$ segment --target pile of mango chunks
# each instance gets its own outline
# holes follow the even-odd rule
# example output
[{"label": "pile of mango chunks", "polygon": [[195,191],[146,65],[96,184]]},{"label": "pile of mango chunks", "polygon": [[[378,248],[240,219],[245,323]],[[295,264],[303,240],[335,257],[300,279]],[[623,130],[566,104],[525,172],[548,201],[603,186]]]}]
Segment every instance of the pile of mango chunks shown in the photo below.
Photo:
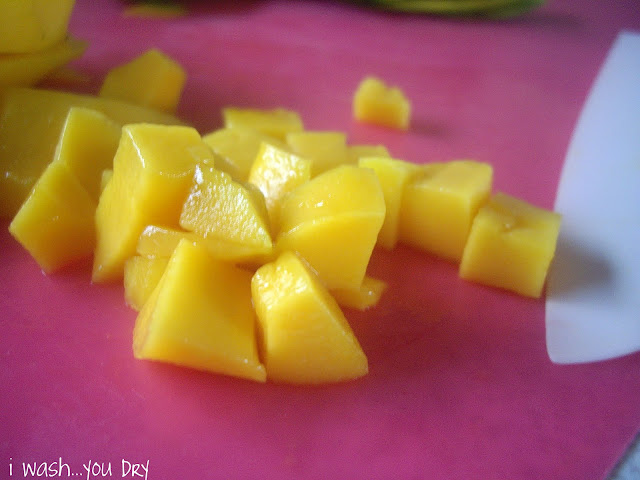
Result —
[{"label": "pile of mango chunks", "polygon": [[[0,114],[0,215],[12,219],[8,230],[48,275],[92,256],[92,282],[123,282],[126,302],[138,312],[133,335],[134,356],[256,381],[310,384],[341,382],[368,374],[368,361],[343,312],[350,308],[364,310],[375,306],[388,285],[366,274],[375,247],[391,250],[400,242],[458,264],[461,278],[539,298],[555,248],[561,217],[504,193],[492,193],[492,165],[468,159],[420,165],[392,157],[383,145],[350,145],[343,132],[306,130],[299,113],[285,108],[257,109],[231,107],[223,109],[224,126],[203,135],[174,116],[187,77],[181,65],[154,48],[109,71],[97,96],[17,86],[4,88]],[[402,92],[373,77],[365,78],[353,96],[354,119],[404,130],[410,127],[410,103]]]}]

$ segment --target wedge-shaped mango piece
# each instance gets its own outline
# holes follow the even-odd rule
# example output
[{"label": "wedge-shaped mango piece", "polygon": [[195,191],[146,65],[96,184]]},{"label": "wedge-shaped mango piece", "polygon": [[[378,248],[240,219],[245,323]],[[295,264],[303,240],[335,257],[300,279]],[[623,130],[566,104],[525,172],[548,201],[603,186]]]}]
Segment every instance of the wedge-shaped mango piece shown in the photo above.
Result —
[{"label": "wedge-shaped mango piece", "polygon": [[368,145],[364,144],[362,145],[351,145],[347,146],[348,153],[349,157],[349,163],[353,164],[357,164],[360,159],[366,157],[389,157],[391,156],[387,148],[383,145]]},{"label": "wedge-shaped mango piece", "polygon": [[181,229],[153,225],[149,225],[141,232],[136,248],[137,254],[150,257],[170,257],[178,244],[183,238],[193,242],[199,241],[203,238],[192,232],[185,231]]},{"label": "wedge-shaped mango piece", "polygon": [[281,140],[254,129],[240,126],[229,128],[223,128],[204,135],[203,139],[222,161],[216,162],[217,168],[230,174],[234,180],[242,182],[247,181],[251,167],[259,152],[262,143],[270,144],[281,150],[287,150],[287,145]]},{"label": "wedge-shaped mango piece", "polygon": [[459,262],[465,245],[474,216],[480,207],[489,197],[492,185],[492,167],[488,164],[470,160],[460,160],[450,162],[426,164],[406,185],[401,206],[399,220],[399,240],[403,242],[451,261]]},{"label": "wedge-shaped mango piece", "polygon": [[352,380],[368,373],[367,358],[339,306],[317,277],[295,253],[285,252],[276,261],[264,265],[257,270],[252,280],[252,294],[261,333],[261,349],[268,378],[273,381],[300,384],[316,384]]},{"label": "wedge-shaped mango piece", "polygon": [[262,382],[266,380],[265,368],[259,360],[256,336],[256,323],[251,296],[251,273],[212,257],[204,246],[183,239],[176,248],[157,287],[138,315],[134,330],[133,350],[136,358],[162,361],[206,371],[224,374]]},{"label": "wedge-shaped mango piece", "polygon": [[226,107],[222,111],[224,126],[228,128],[243,127],[250,128],[285,141],[287,133],[301,131],[305,128],[300,116],[297,112],[283,108],[265,109]]},{"label": "wedge-shaped mango piece", "polygon": [[473,223],[460,265],[460,276],[465,279],[509,290],[522,295],[536,298],[541,295],[549,266],[554,256],[562,217],[557,213],[536,207],[524,201],[502,193],[496,193],[478,212]]},{"label": "wedge-shaped mango piece", "polygon": [[405,130],[409,127],[411,111],[411,104],[402,91],[396,87],[389,87],[381,79],[374,77],[366,77],[359,85],[354,95],[353,102],[353,112],[355,119],[361,122],[374,124],[397,129]]},{"label": "wedge-shaped mango piece", "polygon": [[67,34],[68,22],[76,0],[2,0],[0,4],[0,18],[2,22],[2,29],[0,29],[0,53],[26,53],[44,50],[64,40]]},{"label": "wedge-shaped mango piece", "polygon": [[121,139],[114,160],[113,175],[100,197],[96,213],[97,242],[94,259],[93,282],[104,282],[122,278],[125,260],[134,254],[140,234],[147,225],[154,224],[177,226],[182,206],[191,185],[196,166],[200,162],[212,161],[212,155],[196,130],[190,127],[143,124],[134,124],[123,127]]},{"label": "wedge-shaped mango piece", "polygon": [[101,192],[102,172],[112,168],[113,159],[119,143],[121,132],[121,126],[102,113],[98,111],[81,107],[72,107],[69,112],[62,128],[60,139],[54,155],[54,161],[60,161],[66,164],[93,198],[97,201]]},{"label": "wedge-shaped mango piece", "polygon": [[[0,91],[8,87],[25,86],[31,86],[36,84],[51,72],[83,54],[87,47],[87,42],[71,38],[67,38],[44,50],[23,53],[9,54],[0,54]],[[4,18],[0,17],[4,27]],[[12,4],[21,2],[8,2]],[[1,5],[7,2],[0,2]]]},{"label": "wedge-shaped mango piece", "polygon": [[256,186],[263,194],[269,218],[272,233],[277,232],[279,228],[279,221],[282,197],[310,179],[311,175],[311,161],[266,143],[262,143],[248,176],[248,182]]},{"label": "wedge-shaped mango piece", "polygon": [[385,203],[380,183],[372,170],[349,165],[343,165],[319,175],[291,192],[282,202],[280,234],[277,239],[277,251],[282,252],[288,250],[299,252],[317,272],[328,288],[360,288],[379,232],[385,217]]},{"label": "wedge-shaped mango piece", "polygon": [[158,49],[150,49],[132,60],[109,70],[100,89],[99,96],[122,100],[166,112],[174,113],[180,100],[186,79],[186,73],[180,64]]},{"label": "wedge-shaped mango piece", "polygon": [[148,299],[152,294],[160,280],[169,261],[169,257],[147,257],[138,255],[134,255],[125,261],[124,274],[124,284],[125,300],[128,305],[136,311],[140,311]]},{"label": "wedge-shaped mango piece", "polygon": [[16,240],[24,246],[46,274],[85,258],[91,256],[95,243],[94,215],[97,204],[63,162],[52,162],[43,173],[10,225],[9,230]]},{"label": "wedge-shaped mango piece", "polygon": [[343,132],[327,131],[303,131],[287,133],[286,140],[293,152],[312,161],[312,176],[316,176],[320,173],[344,164],[349,163],[349,158],[346,140],[346,136]]},{"label": "wedge-shaped mango piece", "polygon": [[381,185],[385,200],[386,208],[386,216],[378,237],[378,244],[389,250],[394,248],[398,240],[398,227],[402,198],[405,187],[410,177],[416,173],[420,168],[416,165],[408,162],[387,157],[364,157],[359,160],[358,165],[364,168],[371,168],[376,174]]},{"label": "wedge-shaped mango piece", "polygon": [[75,106],[89,108],[101,112],[118,124],[145,122],[165,124],[179,124],[179,120],[172,116],[157,111],[115,100],[69,93],[27,88],[8,89],[4,94],[0,114],[0,193],[0,218],[13,217],[29,193],[34,184],[47,165],[53,160],[55,151],[70,108]]},{"label": "wedge-shaped mango piece", "polygon": [[363,311],[377,305],[382,295],[387,287],[387,283],[382,280],[368,276],[365,276],[360,287],[356,289],[336,289],[329,291],[341,307],[345,307],[352,308]]},{"label": "wedge-shaped mango piece", "polygon": [[244,260],[249,261],[271,255],[273,247],[268,220],[268,215],[262,194],[255,187],[243,185],[235,181],[227,174],[211,167],[197,166],[194,180],[182,210],[179,222],[183,229],[194,232],[203,237],[207,246],[215,256],[229,260]]}]

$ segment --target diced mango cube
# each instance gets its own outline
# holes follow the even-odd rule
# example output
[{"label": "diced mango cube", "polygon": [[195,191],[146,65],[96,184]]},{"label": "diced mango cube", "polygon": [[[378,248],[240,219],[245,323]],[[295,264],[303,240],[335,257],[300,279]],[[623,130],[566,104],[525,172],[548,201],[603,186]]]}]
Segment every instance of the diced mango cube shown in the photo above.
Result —
[{"label": "diced mango cube", "polygon": [[261,333],[261,347],[268,378],[274,381],[299,384],[315,384],[344,381],[360,377],[368,373],[367,358],[339,306],[317,277],[295,253],[285,252],[276,261],[264,265],[257,270],[252,280],[252,293]]},{"label": "diced mango cube", "polygon": [[100,89],[99,96],[122,100],[171,113],[175,112],[181,96],[186,80],[186,73],[180,64],[161,51],[154,48],[145,52],[127,63],[114,67],[107,74]]},{"label": "diced mango cube", "polygon": [[461,160],[452,162],[425,164],[417,174],[413,176],[406,185],[402,200],[399,219],[399,240],[403,242],[451,261],[459,262],[465,245],[474,216],[480,207],[489,197],[492,185],[492,167],[488,164],[470,160]]},{"label": "diced mango cube", "polygon": [[536,298],[541,295],[548,269],[554,256],[562,217],[557,213],[536,207],[524,201],[502,193],[496,193],[478,212],[473,222],[460,267],[460,276],[465,279],[509,290],[522,295]]},{"label": "diced mango cube", "polygon": [[420,167],[414,164],[405,161],[383,157],[364,157],[359,160],[358,165],[364,168],[371,168],[376,174],[381,185],[385,200],[386,206],[386,216],[378,237],[378,244],[389,250],[393,249],[396,245],[398,238],[398,225],[402,199],[405,187],[410,177],[416,173]]},{"label": "diced mango cube", "polygon": [[149,225],[141,232],[136,248],[137,255],[145,256],[162,257],[166,258],[170,257],[178,244],[182,239],[186,239],[192,242],[195,242],[202,239],[202,237],[192,232],[185,231],[180,229],[165,227],[154,225]]},{"label": "diced mango cube", "polygon": [[383,145],[350,145],[347,147],[349,158],[349,162],[353,164],[357,164],[360,159],[366,157],[390,157],[390,154],[387,148]]},{"label": "diced mango cube", "polygon": [[275,147],[266,143],[262,143],[248,176],[248,182],[256,186],[263,194],[273,234],[279,230],[279,221],[282,198],[288,193],[311,178],[311,161]]},{"label": "diced mango cube", "polygon": [[201,236],[215,256],[230,260],[244,260],[249,261],[271,255],[273,248],[267,212],[263,196],[256,187],[246,186],[234,181],[228,174],[207,166],[197,166],[194,178],[189,194],[184,204],[179,220],[180,226],[186,230],[194,232]]},{"label": "diced mango cube", "polygon": [[303,131],[288,133],[286,137],[287,144],[291,147],[292,151],[302,157],[312,160],[312,176],[315,176],[323,172],[343,164],[349,163],[349,158],[346,141],[346,136],[343,132],[325,131]]},{"label": "diced mango cube", "polygon": [[377,305],[382,295],[387,287],[387,283],[382,280],[368,276],[365,276],[360,287],[355,289],[335,289],[330,291],[331,295],[335,298],[338,304],[342,307],[352,308],[363,311]]},{"label": "diced mango cube", "polygon": [[261,382],[266,380],[265,369],[258,356],[255,315],[252,304],[251,291],[251,273],[212,257],[204,246],[192,243],[185,239],[178,244],[156,288],[138,315],[134,330],[133,350],[136,358],[167,362],[196,369],[240,377]]},{"label": "diced mango cube", "polygon": [[50,273],[84,258],[91,256],[95,243],[94,215],[96,207],[96,203],[63,162],[52,162],[39,178],[30,194],[10,224],[9,230],[16,240],[24,246],[45,273]]},{"label": "diced mango cube", "polygon": [[250,128],[285,141],[286,135],[291,132],[303,131],[304,127],[300,116],[297,112],[283,108],[265,109],[226,107],[222,111],[224,126],[228,128],[243,127]]},{"label": "diced mango cube", "polygon": [[410,121],[411,107],[410,102],[399,88],[395,87],[388,87],[381,79],[374,77],[366,77],[359,85],[354,95],[353,102],[353,113],[355,118],[361,122],[374,124],[404,130],[408,129]]},{"label": "diced mango cube", "polygon": [[181,126],[166,126],[147,124],[134,124],[123,127],[121,140],[114,159],[113,176],[100,197],[96,214],[97,243],[94,260],[93,282],[103,282],[122,278],[125,260],[134,254],[139,236],[147,225],[154,224],[177,226],[183,204],[190,188],[197,163],[212,161],[212,154],[194,128]]},{"label": "diced mango cube", "polygon": [[329,288],[360,288],[379,232],[385,217],[385,203],[380,183],[372,170],[349,165],[344,165],[328,171],[303,184],[286,196],[282,203],[279,235],[277,239],[277,252],[289,250],[299,252],[310,264]]},{"label": "diced mango cube", "polygon": [[237,181],[243,182],[247,181],[251,167],[259,152],[262,143],[270,144],[281,150],[287,150],[286,144],[281,140],[251,128],[238,126],[231,128],[223,128],[202,136],[205,142],[221,160],[216,162],[217,169],[227,172]]},{"label": "diced mango cube", "polygon": [[165,270],[169,260],[169,257],[147,257],[138,255],[134,255],[125,261],[124,272],[124,284],[125,300],[128,305],[136,311],[140,311],[157,286]]}]

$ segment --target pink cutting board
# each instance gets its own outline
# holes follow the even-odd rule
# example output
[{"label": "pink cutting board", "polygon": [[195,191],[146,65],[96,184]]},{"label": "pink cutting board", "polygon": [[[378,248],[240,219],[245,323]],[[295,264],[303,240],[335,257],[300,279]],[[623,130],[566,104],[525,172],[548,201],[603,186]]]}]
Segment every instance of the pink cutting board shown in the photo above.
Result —
[{"label": "pink cutting board", "polygon": [[[90,286],[88,263],[47,278],[9,235],[4,221],[0,235],[0,478],[23,478],[22,462],[63,462],[62,478],[88,478],[84,466],[91,462],[92,478],[132,478],[129,462],[148,465],[147,479],[379,478],[480,479],[596,479],[605,477],[640,426],[640,354],[589,365],[559,366],[551,363],[545,351],[544,300],[531,300],[458,280],[455,266],[405,247],[373,254],[370,273],[390,283],[380,305],[366,313],[345,311],[370,361],[370,375],[353,383],[309,388],[259,384],[132,359],[131,336],[135,313],[124,304],[122,286]],[[124,17],[122,4],[111,0],[78,0],[70,30],[91,45],[76,67],[90,76],[87,84],[72,84],[75,89],[94,92],[107,69],[155,45],[179,60],[190,74],[179,113],[205,133],[220,126],[220,106],[288,107],[300,112],[308,128],[347,131],[351,143],[384,143],[396,157],[419,162],[473,157],[494,164],[495,188],[552,208],[562,163],[576,119],[596,73],[620,28],[640,29],[640,10],[629,1],[589,2],[558,0],[524,18],[503,22],[461,20],[391,14],[332,1],[274,1],[202,2],[190,5],[190,16],[168,20]],[[414,104],[412,126],[408,134],[355,124],[351,117],[351,98],[359,80],[373,73],[403,88]]]}]

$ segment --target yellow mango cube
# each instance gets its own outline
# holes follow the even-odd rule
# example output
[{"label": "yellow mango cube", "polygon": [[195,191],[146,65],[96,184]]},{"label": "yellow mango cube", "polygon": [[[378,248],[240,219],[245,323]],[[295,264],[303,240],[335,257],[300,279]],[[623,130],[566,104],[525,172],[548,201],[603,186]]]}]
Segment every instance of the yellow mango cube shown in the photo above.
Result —
[{"label": "yellow mango cube", "polygon": [[300,131],[287,134],[286,139],[287,143],[291,148],[293,152],[312,161],[312,176],[315,176],[323,172],[343,164],[349,163],[349,158],[346,141],[346,136],[343,132],[325,131]]},{"label": "yellow mango cube", "polygon": [[41,175],[30,194],[10,224],[9,231],[13,236],[31,255],[45,273],[50,273],[84,258],[91,256],[95,243],[94,215],[96,203],[65,164],[61,162],[52,162]]},{"label": "yellow mango cube", "polygon": [[389,157],[391,156],[387,148],[383,145],[347,145],[347,150],[349,158],[349,163],[354,164],[358,164],[359,159],[366,157]]},{"label": "yellow mango cube", "polygon": [[124,272],[124,282],[125,302],[132,308],[137,311],[141,310],[159,282],[165,270],[169,260],[169,257],[147,257],[138,255],[134,255],[125,261]]},{"label": "yellow mango cube", "polygon": [[235,181],[227,174],[211,167],[197,166],[194,180],[180,215],[179,224],[183,229],[194,232],[202,237],[215,256],[231,260],[251,260],[268,256],[272,253],[273,248],[267,212],[263,196],[257,188],[243,185]]},{"label": "yellow mango cube", "polygon": [[256,186],[263,193],[271,227],[272,234],[279,230],[279,221],[282,198],[288,193],[311,178],[311,161],[288,152],[266,143],[262,143],[248,176],[248,182]]},{"label": "yellow mango cube", "polygon": [[64,40],[67,35],[68,23],[76,0],[2,0],[0,4],[0,18],[2,22],[2,29],[0,29],[0,53],[26,53],[44,50]]},{"label": "yellow mango cube", "polygon": [[212,257],[204,246],[192,243],[185,239],[178,244],[156,288],[138,315],[134,329],[133,350],[136,358],[166,362],[191,368],[263,382],[267,379],[265,369],[258,356],[255,313],[252,305],[251,288],[251,273]]},{"label": "yellow mango cube", "polygon": [[54,161],[60,161],[66,164],[93,198],[97,201],[101,192],[102,172],[112,168],[113,159],[119,143],[121,132],[121,126],[102,113],[98,111],[81,107],[72,107],[69,112],[62,128],[61,135],[54,156]]},{"label": "yellow mango cube", "polygon": [[173,113],[177,108],[186,80],[186,73],[180,64],[161,51],[154,48],[145,52],[127,63],[117,66],[108,71],[100,90],[99,96],[122,100],[166,112]]},{"label": "yellow mango cube", "polygon": [[406,185],[401,204],[399,219],[399,241],[454,262],[460,261],[473,219],[480,206],[488,199],[492,186],[492,168],[489,164],[468,160],[460,160],[450,162],[426,164],[420,170],[418,174],[413,176]]},{"label": "yellow mango cube", "polygon": [[[44,50],[32,51],[24,53],[4,54],[0,53],[0,92],[9,87],[25,86],[25,87],[34,85],[44,78],[51,72],[83,54],[87,47],[87,42],[71,38],[66,38]],[[0,11],[2,4],[7,2],[0,2]],[[3,23],[4,29],[4,18],[0,17]],[[3,35],[0,30],[0,37]],[[21,3],[16,1],[11,3]]]},{"label": "yellow mango cube", "polygon": [[300,116],[297,112],[283,108],[265,109],[226,107],[222,111],[224,126],[228,128],[243,127],[252,129],[277,138],[284,142],[288,133],[302,131],[304,127]]},{"label": "yellow mango cube", "polygon": [[462,278],[487,285],[502,288],[525,296],[537,298],[541,295],[549,266],[554,256],[562,217],[554,212],[536,207],[524,201],[502,193],[496,193],[490,199],[478,212],[473,222],[460,267],[459,273]]},{"label": "yellow mango cube", "polygon": [[276,261],[264,265],[257,270],[252,280],[252,294],[260,329],[261,349],[268,378],[276,382],[300,384],[317,384],[343,381],[358,378],[368,373],[368,361],[355,335],[335,300],[329,293],[318,278],[298,256],[291,252],[285,252]]},{"label": "yellow mango cube", "polygon": [[282,202],[280,222],[280,232],[277,238],[277,252],[289,250],[299,252],[310,264],[329,288],[360,288],[379,232],[385,217],[385,203],[380,183],[372,170],[349,165],[343,165],[319,175],[292,191]]},{"label": "yellow mango cube", "polygon": [[353,289],[336,289],[329,291],[340,306],[359,310],[363,311],[377,305],[387,287],[387,283],[382,280],[368,276],[365,276],[359,288]]},{"label": "yellow mango cube", "polygon": [[221,160],[216,162],[216,167],[232,176],[234,180],[242,182],[247,181],[251,167],[259,152],[262,143],[270,144],[281,150],[287,150],[286,143],[272,136],[253,129],[240,126],[219,129],[203,136],[205,142]]},{"label": "yellow mango cube", "polygon": [[398,240],[398,230],[399,218],[403,194],[409,178],[419,170],[418,166],[408,162],[387,157],[364,157],[359,160],[358,165],[364,168],[371,168],[376,174],[381,185],[384,196],[386,207],[386,216],[378,237],[377,243],[386,249],[390,250],[394,248]]},{"label": "yellow mango cube", "polygon": [[0,218],[13,217],[29,193],[34,184],[47,165],[52,162],[70,107],[83,107],[99,111],[120,125],[128,123],[149,122],[163,124],[179,124],[179,120],[172,116],[157,111],[115,100],[63,92],[26,88],[13,88],[4,92],[0,113],[0,193]]},{"label": "yellow mango cube", "polygon": [[191,127],[144,124],[133,124],[123,127],[121,139],[114,159],[113,176],[100,196],[96,214],[97,243],[94,257],[93,282],[104,282],[122,278],[125,260],[134,254],[139,236],[147,225],[154,224],[177,226],[183,204],[190,188],[197,163],[212,161],[210,151],[202,141],[197,131]]},{"label": "yellow mango cube", "polygon": [[402,130],[407,130],[410,122],[411,104],[404,94],[399,88],[387,86],[383,81],[375,77],[366,77],[358,86],[353,99],[353,114],[356,120],[365,123],[369,123]]},{"label": "yellow mango cube", "polygon": [[192,232],[185,231],[180,229],[165,227],[154,225],[149,225],[141,232],[136,248],[136,254],[149,257],[162,257],[166,258],[170,257],[178,244],[182,239],[186,239],[192,242],[196,242],[202,239],[202,237]]}]

